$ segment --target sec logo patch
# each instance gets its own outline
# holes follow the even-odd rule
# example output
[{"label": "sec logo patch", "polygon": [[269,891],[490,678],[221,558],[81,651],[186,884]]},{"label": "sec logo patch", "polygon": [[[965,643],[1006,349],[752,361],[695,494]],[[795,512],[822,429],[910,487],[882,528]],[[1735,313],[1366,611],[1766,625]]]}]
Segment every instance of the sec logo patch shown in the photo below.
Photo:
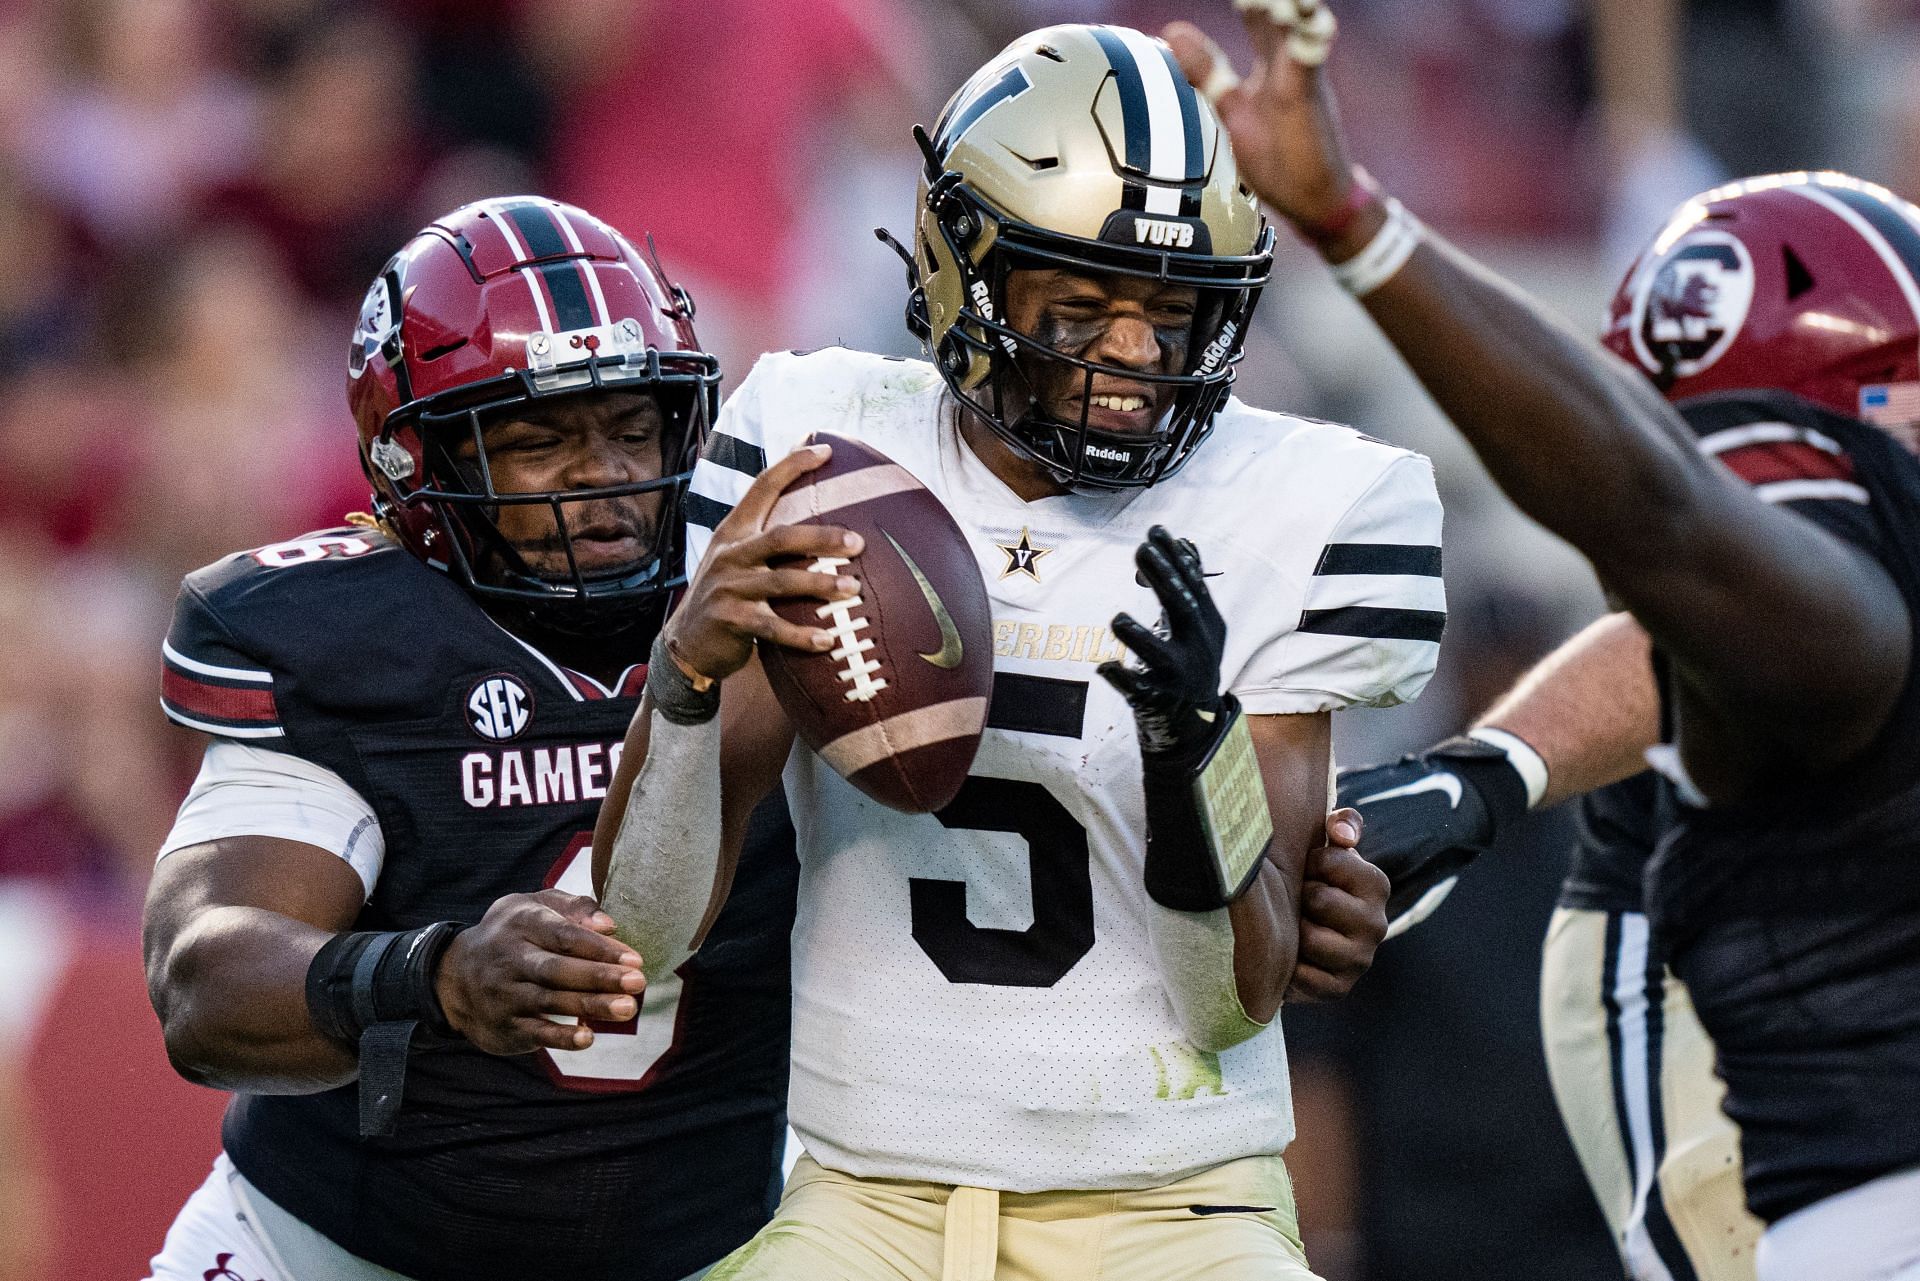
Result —
[{"label": "sec logo patch", "polygon": [[521,734],[530,722],[534,704],[532,694],[520,680],[509,674],[499,674],[483,679],[474,685],[467,696],[466,705],[470,727],[481,737],[493,741],[511,740]]},{"label": "sec logo patch", "polygon": [[1716,230],[1696,230],[1682,237],[1672,249],[1650,262],[1634,285],[1630,335],[1635,354],[1650,373],[1661,374],[1671,359],[1671,373],[1677,377],[1691,377],[1710,367],[1724,354],[1748,318],[1755,291],[1755,273],[1746,247],[1732,235]]}]

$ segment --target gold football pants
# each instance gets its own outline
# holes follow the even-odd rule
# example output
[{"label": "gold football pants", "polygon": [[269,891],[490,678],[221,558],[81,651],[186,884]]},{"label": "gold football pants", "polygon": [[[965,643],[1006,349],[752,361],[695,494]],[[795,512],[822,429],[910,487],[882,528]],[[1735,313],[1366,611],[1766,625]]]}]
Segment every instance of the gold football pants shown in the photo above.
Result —
[{"label": "gold football pants", "polygon": [[756,1237],[713,1268],[707,1281],[1087,1281],[1316,1281],[1301,1247],[1290,1181],[1280,1156],[1242,1158],[1161,1188],[1136,1191],[1073,1191],[1014,1193],[892,1179],[861,1179],[827,1169],[802,1155],[792,1173],[775,1218]]},{"label": "gold football pants", "polygon": [[1541,997],[1543,1037],[1551,1082],[1570,1137],[1619,1249],[1628,1276],[1636,1281],[1752,1281],[1761,1223],[1745,1209],[1737,1129],[1720,1108],[1725,1088],[1715,1073],[1713,1045],[1698,1021],[1685,987],[1649,953],[1647,921],[1643,914],[1557,908],[1544,947]]}]

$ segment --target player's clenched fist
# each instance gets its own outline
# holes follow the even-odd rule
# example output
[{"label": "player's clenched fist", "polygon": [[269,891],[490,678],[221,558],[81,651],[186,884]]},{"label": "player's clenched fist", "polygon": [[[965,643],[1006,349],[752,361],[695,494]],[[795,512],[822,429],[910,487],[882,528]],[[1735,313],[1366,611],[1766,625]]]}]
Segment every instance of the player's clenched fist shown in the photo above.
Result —
[{"label": "player's clenched fist", "polygon": [[1388,876],[1356,851],[1363,825],[1359,812],[1342,808],[1327,816],[1328,843],[1310,852],[1304,871],[1298,961],[1285,999],[1293,1003],[1330,1000],[1345,996],[1365,973],[1388,930],[1386,906],[1391,886]]},{"label": "player's clenched fist", "polygon": [[549,1014],[616,1022],[635,1017],[645,984],[639,954],[611,937],[615,923],[589,898],[552,889],[528,894],[511,894],[496,900],[479,923],[457,934],[439,963],[435,989],[450,1025],[470,1042],[490,1054],[511,1055],[543,1048],[565,1050],[586,1048],[594,1039],[590,1028],[553,1022]]},{"label": "player's clenched fist", "polygon": [[668,651],[691,676],[722,680],[747,664],[757,640],[811,652],[828,650],[835,643],[827,631],[790,623],[777,615],[770,601],[799,596],[829,601],[855,596],[859,583],[849,576],[814,572],[799,563],[774,566],[773,561],[809,561],[824,557],[849,558],[863,550],[859,534],[832,526],[795,523],[766,528],[775,504],[792,481],[824,464],[832,454],[829,445],[802,446],[765,470],[751,485],[730,514],[715,528],[712,541],[679,607],[665,629]]}]

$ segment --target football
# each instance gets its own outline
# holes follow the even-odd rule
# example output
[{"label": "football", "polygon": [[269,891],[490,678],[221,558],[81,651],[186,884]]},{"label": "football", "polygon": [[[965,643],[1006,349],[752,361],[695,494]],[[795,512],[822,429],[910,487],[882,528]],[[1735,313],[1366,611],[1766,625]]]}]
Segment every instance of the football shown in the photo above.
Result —
[{"label": "football", "polygon": [[862,585],[856,597],[829,603],[799,598],[774,601],[776,611],[791,622],[830,630],[838,642],[831,651],[809,653],[763,644],[760,654],[772,688],[801,739],[865,794],[894,809],[918,813],[938,810],[955,798],[971,767],[986,720],[993,680],[991,617],[985,586],[972,549],[945,506],[907,470],[863,443],[819,432],[808,441],[833,446],[830,461],[796,481],[777,501],[768,526],[802,523],[837,525],[862,534],[865,550],[848,561],[815,561],[810,568],[851,575]]}]

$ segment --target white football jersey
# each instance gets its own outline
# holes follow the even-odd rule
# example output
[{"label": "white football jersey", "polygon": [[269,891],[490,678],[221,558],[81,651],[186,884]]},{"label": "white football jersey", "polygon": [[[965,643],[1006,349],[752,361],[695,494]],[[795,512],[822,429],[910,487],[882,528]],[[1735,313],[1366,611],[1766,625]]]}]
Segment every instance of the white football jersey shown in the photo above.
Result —
[{"label": "white football jersey", "polygon": [[1156,522],[1196,544],[1226,625],[1225,684],[1253,715],[1390,705],[1416,697],[1434,668],[1444,608],[1439,549],[1441,516],[1428,460],[1347,429],[1228,403],[1211,437],[1177,476],[1150,489],[1020,500],[972,454],[957,432],[955,405],[931,365],[838,349],[764,356],[727,403],[691,485],[689,557],[696,559],[753,476],[818,430],[863,440],[904,466],[940,497],[972,540],[994,611],[995,690],[987,733],[959,799],[937,815],[901,815],[868,799],[802,746],[784,775],[804,861],[794,945],[793,1073],[789,1120],[816,1161],[857,1176],[906,1178],[1018,1191],[1152,1188],[1237,1157],[1282,1151],[1293,1134],[1286,1056],[1279,1023],[1223,1054],[1202,1052],[1183,1037],[1148,938],[1141,763],[1131,711],[1094,668],[1123,654],[1108,625],[1121,609],[1150,624],[1160,606],[1135,576],[1134,549]]}]

